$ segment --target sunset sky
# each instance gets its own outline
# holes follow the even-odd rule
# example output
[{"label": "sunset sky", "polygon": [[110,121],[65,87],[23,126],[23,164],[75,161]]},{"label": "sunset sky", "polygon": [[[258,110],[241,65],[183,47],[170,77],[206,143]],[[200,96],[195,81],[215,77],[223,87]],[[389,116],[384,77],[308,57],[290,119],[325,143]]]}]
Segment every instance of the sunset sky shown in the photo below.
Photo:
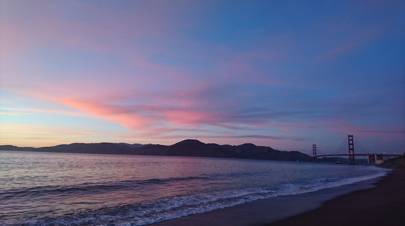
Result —
[{"label": "sunset sky", "polygon": [[0,0],[0,144],[10,144],[22,146],[42,146],[76,142],[114,142],[171,144],[186,138],[194,138],[206,142],[237,144],[249,142],[285,150],[299,150],[309,152],[313,143],[319,144],[320,152],[335,152],[346,149],[346,137],[348,133],[355,134],[357,152],[377,151],[400,152],[405,151],[405,1],[259,1],[161,0],[139,1],[57,1],[38,1]]}]

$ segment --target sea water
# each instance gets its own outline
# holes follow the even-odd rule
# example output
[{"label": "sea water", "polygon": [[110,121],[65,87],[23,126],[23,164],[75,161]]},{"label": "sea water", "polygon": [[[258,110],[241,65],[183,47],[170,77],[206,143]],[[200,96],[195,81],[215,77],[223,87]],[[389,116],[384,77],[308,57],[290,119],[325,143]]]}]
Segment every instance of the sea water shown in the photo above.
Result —
[{"label": "sea water", "polygon": [[377,167],[269,161],[233,159],[177,157],[123,155],[110,155],[24,152],[10,151],[0,151],[0,225],[106,225],[110,224],[121,225],[147,225],[162,221],[237,205],[256,200],[280,196],[300,194],[350,184],[383,176],[387,171]]}]

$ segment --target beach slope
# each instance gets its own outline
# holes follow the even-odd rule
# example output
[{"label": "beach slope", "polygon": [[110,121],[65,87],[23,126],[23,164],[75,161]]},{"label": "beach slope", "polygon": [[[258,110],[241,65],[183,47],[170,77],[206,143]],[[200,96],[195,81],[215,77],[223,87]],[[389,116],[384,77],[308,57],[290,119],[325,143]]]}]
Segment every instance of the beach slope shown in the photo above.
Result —
[{"label": "beach slope", "polygon": [[278,226],[309,225],[313,226],[317,225],[338,226],[361,225],[374,226],[372,225],[396,226],[405,225],[405,157],[388,163],[389,166],[393,168],[392,172],[377,183],[377,187],[358,191],[344,195],[323,203],[321,207],[311,211],[269,224],[265,224],[262,226]]}]

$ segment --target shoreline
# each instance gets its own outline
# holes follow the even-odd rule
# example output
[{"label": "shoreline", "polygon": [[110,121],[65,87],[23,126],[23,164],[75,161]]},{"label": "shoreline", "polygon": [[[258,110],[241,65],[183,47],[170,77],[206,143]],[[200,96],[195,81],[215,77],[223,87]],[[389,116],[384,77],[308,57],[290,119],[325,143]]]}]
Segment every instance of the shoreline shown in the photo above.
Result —
[{"label": "shoreline", "polygon": [[[351,225],[372,225],[373,221],[378,222],[382,225],[380,221],[375,220],[362,224],[368,216],[361,213],[364,209],[368,209],[370,205],[364,200],[369,200],[370,204],[379,206],[375,211],[381,208],[386,208],[391,209],[392,200],[384,201],[385,193],[379,190],[396,190],[396,193],[387,194],[392,196],[396,195],[400,196],[395,210],[390,214],[393,221],[390,225],[400,225],[394,223],[400,219],[400,222],[405,222],[399,211],[404,208],[405,200],[404,195],[398,194],[399,190],[405,191],[405,183],[397,184],[396,180],[405,181],[405,160],[402,158],[399,165],[391,166],[394,170],[381,177],[365,181],[333,188],[329,188],[318,191],[295,195],[277,197],[255,201],[231,207],[215,210],[210,212],[187,216],[154,224],[154,226],[204,226],[208,225],[213,226],[279,226],[302,225],[342,225],[346,224]],[[350,220],[354,217],[352,216],[340,217],[347,211],[351,211],[351,215],[357,216],[358,220],[354,222]],[[376,217],[382,214],[381,218],[385,218],[386,213],[375,213]],[[336,221],[336,218],[343,220]],[[347,219],[346,223],[343,219]]]},{"label": "shoreline", "polygon": [[315,225],[342,226],[357,225],[378,226],[376,225],[399,226],[405,224],[404,208],[405,210],[405,159],[403,157],[392,161],[388,161],[385,166],[394,169],[376,183],[373,188],[352,192],[324,202],[319,208],[271,223],[261,224],[261,226],[270,226]]}]

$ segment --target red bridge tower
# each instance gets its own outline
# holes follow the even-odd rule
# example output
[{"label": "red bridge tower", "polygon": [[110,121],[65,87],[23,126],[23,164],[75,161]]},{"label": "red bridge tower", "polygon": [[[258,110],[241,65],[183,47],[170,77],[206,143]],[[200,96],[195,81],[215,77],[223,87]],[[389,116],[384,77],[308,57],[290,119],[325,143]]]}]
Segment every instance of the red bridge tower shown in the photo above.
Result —
[{"label": "red bridge tower", "polygon": [[317,157],[317,146],[318,145],[314,144],[312,145],[313,157],[315,160]]},{"label": "red bridge tower", "polygon": [[354,135],[348,135],[348,149],[349,159],[350,163],[354,164],[355,159],[354,150]]}]

